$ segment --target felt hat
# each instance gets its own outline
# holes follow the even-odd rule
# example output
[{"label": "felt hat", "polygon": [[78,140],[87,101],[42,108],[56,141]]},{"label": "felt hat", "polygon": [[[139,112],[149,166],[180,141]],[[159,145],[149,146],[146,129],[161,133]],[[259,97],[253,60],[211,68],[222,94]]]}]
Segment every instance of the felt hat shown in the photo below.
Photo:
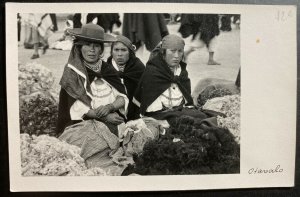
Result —
[{"label": "felt hat", "polygon": [[68,33],[76,38],[76,39],[91,42],[101,43],[106,42],[112,42],[116,41],[116,38],[113,36],[105,33],[103,28],[101,26],[91,23],[89,23],[84,25],[80,28],[76,28],[67,30]]},{"label": "felt hat", "polygon": [[136,50],[135,44],[134,46],[131,41],[126,37],[121,35],[119,35],[116,37],[116,41],[114,42],[120,42],[126,46],[127,48],[133,52]]}]

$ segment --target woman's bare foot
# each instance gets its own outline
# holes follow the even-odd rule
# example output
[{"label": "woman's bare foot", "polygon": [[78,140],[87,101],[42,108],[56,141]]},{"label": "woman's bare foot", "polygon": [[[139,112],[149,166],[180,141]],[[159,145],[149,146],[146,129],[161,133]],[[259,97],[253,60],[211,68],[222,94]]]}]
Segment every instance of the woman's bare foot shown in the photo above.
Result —
[{"label": "woman's bare foot", "polygon": [[207,64],[210,65],[221,65],[221,64],[213,60],[209,60]]}]

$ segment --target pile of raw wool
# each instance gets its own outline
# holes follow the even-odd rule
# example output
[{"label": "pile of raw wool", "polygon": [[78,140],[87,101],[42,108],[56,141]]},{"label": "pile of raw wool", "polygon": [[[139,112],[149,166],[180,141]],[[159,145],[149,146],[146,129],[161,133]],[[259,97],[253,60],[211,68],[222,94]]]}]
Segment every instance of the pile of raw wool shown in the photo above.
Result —
[{"label": "pile of raw wool", "polygon": [[200,108],[201,107],[209,100],[213,98],[226,96],[227,95],[232,95],[232,92],[228,89],[227,88],[220,85],[211,85],[204,89],[199,95],[197,99],[197,104]]},{"label": "pile of raw wool", "polygon": [[51,71],[44,66],[33,62],[34,63],[30,63],[23,65],[24,64],[19,64],[18,82],[19,86],[19,95],[20,99],[25,100],[41,94],[46,96],[57,101],[58,99],[58,94],[53,88],[54,80],[55,80]]},{"label": "pile of raw wool", "polygon": [[20,118],[20,132],[25,133],[37,135],[47,134],[51,135],[55,135],[55,129],[58,111],[58,95],[53,88],[54,78],[51,71],[42,65],[35,63],[29,63],[25,65],[19,64],[19,96]]},{"label": "pile of raw wool", "polygon": [[56,138],[45,135],[35,136],[31,136],[27,134],[21,134],[21,161],[22,175],[25,176],[104,176],[106,175],[105,171],[99,168],[95,168],[87,169],[87,168],[82,157],[80,157],[80,149],[76,146],[71,145]]},{"label": "pile of raw wool", "polygon": [[222,117],[220,116],[217,117],[218,122],[218,126],[228,129],[235,137],[236,142],[239,143],[240,141],[240,104],[241,100],[239,94],[235,94],[237,95],[233,95],[227,96],[214,98],[207,101],[203,107],[203,109],[211,110],[215,111],[220,112],[226,115],[226,117]]}]

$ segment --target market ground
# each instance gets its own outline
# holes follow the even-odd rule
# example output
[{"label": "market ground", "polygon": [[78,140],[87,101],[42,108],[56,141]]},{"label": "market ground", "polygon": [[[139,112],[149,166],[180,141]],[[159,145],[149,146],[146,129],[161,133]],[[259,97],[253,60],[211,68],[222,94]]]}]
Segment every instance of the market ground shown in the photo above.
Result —
[{"label": "market ground", "polygon": [[[199,80],[206,78],[217,78],[235,81],[240,67],[240,30],[233,26],[232,31],[228,32],[221,32],[218,38],[218,45],[217,49],[215,53],[215,60],[221,63],[221,65],[207,65],[208,56],[208,52],[206,48],[202,48],[191,53],[186,61],[188,65],[188,70],[192,85],[192,91]],[[65,65],[68,59],[70,51],[66,51],[49,49],[45,55],[40,55],[40,58],[33,60],[30,59],[33,53],[33,49],[24,49],[20,41],[18,49],[18,62],[21,64],[26,64],[30,62],[35,62],[43,65],[52,71],[55,77],[55,81],[54,88],[57,90],[61,89],[58,84],[60,79]],[[62,37],[63,31],[63,21],[58,21],[58,26],[59,30],[52,35],[49,39],[49,43],[53,42],[57,40]],[[179,27],[179,24],[168,24],[169,33],[173,33],[178,34],[177,31]],[[105,47],[104,58],[105,60],[109,55],[110,51],[110,47]],[[138,58],[145,60],[148,58],[148,54]],[[187,46],[191,43],[186,43]]]}]

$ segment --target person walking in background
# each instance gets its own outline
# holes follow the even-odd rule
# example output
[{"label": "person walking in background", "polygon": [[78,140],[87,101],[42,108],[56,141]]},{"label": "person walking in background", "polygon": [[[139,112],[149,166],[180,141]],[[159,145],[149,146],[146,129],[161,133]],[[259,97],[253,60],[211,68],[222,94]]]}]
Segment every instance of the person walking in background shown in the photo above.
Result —
[{"label": "person walking in background", "polygon": [[27,48],[31,48],[30,45],[33,45],[34,52],[31,58],[32,59],[40,58],[38,50],[41,43],[42,47],[42,54],[45,54],[47,49],[49,48],[48,39],[49,36],[53,25],[50,15],[48,13],[42,14],[44,13],[31,13],[27,14],[22,14],[21,17],[25,24],[25,36],[24,47]]},{"label": "person walking in background", "polygon": [[93,23],[98,25],[102,27],[105,31],[105,32],[109,32],[112,33],[113,31],[114,26],[120,27],[121,25],[120,17],[118,13],[75,13],[73,19],[74,28],[81,28],[82,25],[89,23]]},{"label": "person walking in background", "polygon": [[56,32],[58,30],[57,21],[56,14],[52,13],[49,14],[53,25],[51,30],[54,32]]},{"label": "person walking in background", "polygon": [[19,13],[17,15],[17,23],[18,27],[17,25],[18,33],[18,43],[20,41],[21,35],[21,17]]},{"label": "person walking in background", "polygon": [[117,71],[122,81],[126,88],[127,95],[129,99],[129,104],[128,109],[127,120],[131,120],[139,118],[139,113],[138,109],[132,102],[133,94],[137,87],[139,81],[145,69],[145,65],[141,61],[135,54],[135,47],[132,43],[127,37],[120,35],[116,37],[117,40],[111,46],[111,56],[107,59],[107,63],[114,69]]},{"label": "person walking in background", "polygon": [[145,57],[141,60],[145,63],[148,60],[150,53],[156,46],[160,42],[163,37],[169,34],[166,23],[165,18],[163,14],[133,13],[125,13],[123,20],[122,35],[130,39],[137,49],[136,54],[139,57]]},{"label": "person walking in background", "polygon": [[187,47],[185,54],[187,59],[189,54],[198,48],[203,48],[201,47],[206,46],[209,52],[208,65],[220,65],[214,58],[215,53],[217,45],[217,38],[220,33],[219,26],[219,16],[216,14],[181,14],[181,25],[178,31],[180,32],[183,38],[186,38],[186,41],[191,41],[191,46]]},{"label": "person walking in background", "polygon": [[232,15],[228,14],[225,14],[221,16],[221,25],[220,30],[223,31],[231,31],[232,29],[231,25],[231,21]]}]

